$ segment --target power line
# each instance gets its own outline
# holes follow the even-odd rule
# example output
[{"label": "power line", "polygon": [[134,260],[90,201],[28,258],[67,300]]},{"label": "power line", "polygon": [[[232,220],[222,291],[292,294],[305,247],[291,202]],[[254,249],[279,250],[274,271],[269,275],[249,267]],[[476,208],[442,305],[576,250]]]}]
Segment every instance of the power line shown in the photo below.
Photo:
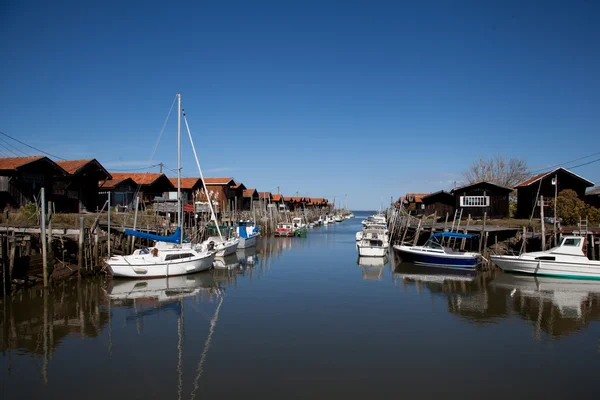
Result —
[{"label": "power line", "polygon": [[593,160],[585,163],[570,167],[568,168],[572,169],[587,165],[600,161],[600,157],[599,159]]},{"label": "power line", "polygon": [[[569,161],[553,165],[554,166],[546,167],[537,170],[531,171],[532,174],[537,172],[548,171],[548,170],[578,161],[600,154],[600,152],[597,152],[592,154]],[[574,167],[568,167],[571,168],[576,168]]]},{"label": "power line", "polygon": [[[0,140],[5,143],[8,147],[13,149],[22,154],[25,156],[27,156],[30,154],[27,154],[9,143],[6,139],[0,137]],[[17,154],[12,151],[10,151],[14,154]]]},{"label": "power line", "polygon": [[0,134],[1,134],[21,144],[39,152],[47,155],[61,160],[65,160],[65,159],[52,154],[39,149],[25,143],[1,131],[0,130]]},{"label": "power line", "polygon": [[1,144],[0,143],[0,147],[6,151],[11,152],[13,156],[18,157],[20,156],[9,148]]}]

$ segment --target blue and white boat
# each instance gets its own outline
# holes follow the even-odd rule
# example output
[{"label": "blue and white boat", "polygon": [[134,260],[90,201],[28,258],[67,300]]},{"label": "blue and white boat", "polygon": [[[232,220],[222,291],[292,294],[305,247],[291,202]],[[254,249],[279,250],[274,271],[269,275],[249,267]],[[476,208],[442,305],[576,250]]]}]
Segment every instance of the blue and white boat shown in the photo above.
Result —
[{"label": "blue and white boat", "polygon": [[394,245],[393,248],[403,261],[413,262],[414,264],[435,267],[473,270],[480,264],[482,259],[480,253],[469,252],[456,250],[442,245],[441,238],[458,239],[469,239],[479,235],[471,234],[465,234],[449,232],[439,232],[432,235],[424,245],[418,246]]},{"label": "blue and white boat", "polygon": [[236,232],[239,239],[239,243],[238,248],[249,248],[254,246],[257,244],[257,240],[260,236],[260,228],[256,225],[254,221],[249,220],[245,221],[239,221]]}]

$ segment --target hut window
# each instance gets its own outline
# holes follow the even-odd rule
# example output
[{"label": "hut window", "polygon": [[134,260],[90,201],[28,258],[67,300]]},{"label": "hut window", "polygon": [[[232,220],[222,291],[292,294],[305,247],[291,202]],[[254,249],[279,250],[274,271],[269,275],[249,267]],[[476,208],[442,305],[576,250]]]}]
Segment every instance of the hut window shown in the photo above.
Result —
[{"label": "hut window", "polygon": [[489,205],[489,196],[461,196],[460,199],[460,206],[463,207],[488,207]]}]

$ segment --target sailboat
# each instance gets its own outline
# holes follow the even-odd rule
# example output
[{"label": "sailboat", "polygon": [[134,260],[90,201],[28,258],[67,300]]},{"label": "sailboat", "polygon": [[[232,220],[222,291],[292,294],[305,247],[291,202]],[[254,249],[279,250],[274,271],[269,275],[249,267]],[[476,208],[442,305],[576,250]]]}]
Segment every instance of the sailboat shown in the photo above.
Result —
[{"label": "sailboat", "polygon": [[177,194],[178,202],[178,228],[172,236],[163,236],[130,230],[124,231],[128,235],[153,240],[156,244],[151,248],[136,249],[132,255],[115,256],[109,257],[105,262],[111,275],[115,277],[134,278],[146,278],[165,277],[188,274],[207,270],[212,267],[216,251],[201,244],[184,243],[182,224],[181,189],[181,133],[180,124],[182,112],[181,103],[181,95],[177,93],[178,103],[178,182]]}]

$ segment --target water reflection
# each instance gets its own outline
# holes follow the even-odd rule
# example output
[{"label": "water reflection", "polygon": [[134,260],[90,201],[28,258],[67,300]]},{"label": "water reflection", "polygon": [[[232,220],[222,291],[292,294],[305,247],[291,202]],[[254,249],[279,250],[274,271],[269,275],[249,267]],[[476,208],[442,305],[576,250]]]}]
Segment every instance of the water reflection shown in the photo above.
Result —
[{"label": "water reflection", "polygon": [[568,335],[584,328],[592,321],[600,318],[600,282],[595,281],[567,279],[506,274],[501,274],[492,282],[493,286],[503,289],[511,299],[513,310],[525,319],[533,322],[538,336],[541,330],[553,336]]},{"label": "water reflection", "polygon": [[56,286],[51,290],[36,287],[16,293],[12,298],[8,297],[2,299],[2,329],[0,329],[0,351],[5,352],[11,350],[38,355],[42,358],[41,374],[44,382],[47,382],[47,368],[55,353],[67,336],[86,337],[97,338],[108,323],[109,319],[109,313],[102,305],[104,301],[104,282],[101,277],[84,281],[66,282]]},{"label": "water reflection", "polygon": [[383,275],[383,271],[389,260],[387,256],[383,257],[362,257],[358,256],[357,264],[361,267],[363,279],[368,280],[381,280]]}]

